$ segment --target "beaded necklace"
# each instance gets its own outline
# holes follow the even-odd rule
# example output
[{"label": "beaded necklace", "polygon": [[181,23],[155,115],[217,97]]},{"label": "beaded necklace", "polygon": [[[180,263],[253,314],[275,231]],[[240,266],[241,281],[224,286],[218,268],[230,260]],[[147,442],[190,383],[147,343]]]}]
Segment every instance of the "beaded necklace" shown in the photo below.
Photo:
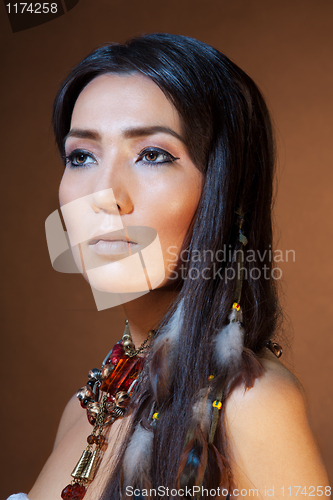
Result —
[{"label": "beaded necklace", "polygon": [[125,320],[125,330],[121,340],[111,350],[103,361],[101,369],[94,368],[88,372],[88,383],[78,391],[77,395],[82,407],[86,409],[88,421],[94,427],[91,433],[87,438],[87,446],[71,474],[74,480],[61,491],[61,499],[66,500],[82,500],[96,473],[107,445],[105,435],[106,429],[118,418],[123,417],[129,404],[134,387],[137,382],[145,364],[146,356],[138,356],[144,354],[150,347],[155,331],[150,329],[147,339],[135,350],[129,328],[128,320]]}]

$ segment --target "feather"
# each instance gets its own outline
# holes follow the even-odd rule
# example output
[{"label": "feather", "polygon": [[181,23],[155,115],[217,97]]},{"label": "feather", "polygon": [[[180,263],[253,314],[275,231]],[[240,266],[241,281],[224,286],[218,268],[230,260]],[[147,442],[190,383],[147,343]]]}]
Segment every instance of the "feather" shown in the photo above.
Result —
[{"label": "feather", "polygon": [[201,429],[204,435],[208,435],[210,428],[211,423],[212,407],[212,401],[208,397],[211,388],[202,388],[197,395],[197,399],[193,406],[192,411],[192,417],[191,415],[192,425],[194,426],[198,425]]},{"label": "feather", "polygon": [[229,488],[231,473],[230,468],[228,462],[220,453],[213,443],[210,443],[208,447],[208,453],[213,463],[211,466],[212,480],[216,482],[221,489]]},{"label": "feather", "polygon": [[166,343],[170,343],[170,345],[175,344],[178,340],[183,320],[183,309],[184,297],[179,303],[176,308],[171,318],[167,324],[161,328],[160,332],[155,339],[154,344],[154,352],[156,352],[162,345]]},{"label": "feather", "polygon": [[229,315],[229,323],[219,330],[214,341],[214,354],[218,369],[224,371],[235,370],[241,366],[242,359],[244,331],[241,325],[241,317],[242,319],[241,310],[237,311],[234,308]]},{"label": "feather", "polygon": [[126,487],[129,486],[141,488],[150,489],[150,480],[149,473],[151,465],[151,458],[154,434],[152,430],[145,429],[139,422],[136,427],[127,447],[125,453],[123,463],[123,488],[126,492]]},{"label": "feather", "polygon": [[152,387],[158,406],[166,399],[168,398],[172,380],[171,374],[177,351],[177,346],[183,319],[183,298],[176,308],[168,323],[162,327],[154,341],[153,347],[153,351],[149,369],[150,373],[150,378]]},{"label": "feather", "polygon": [[177,480],[177,484],[178,488],[193,488],[193,486],[201,486],[204,474],[207,466],[208,444],[199,427],[197,427],[194,437],[185,445],[180,458],[180,462]]},{"label": "feather", "polygon": [[207,437],[209,433],[211,423],[212,403],[209,398],[210,387],[201,389],[198,393],[195,402],[193,406],[186,438],[186,442],[181,455],[177,481],[181,488],[186,486],[190,488],[194,485],[201,485],[203,480],[207,464],[207,452],[208,446],[207,441]]},{"label": "feather", "polygon": [[259,377],[263,372],[264,369],[261,363],[259,358],[255,355],[253,351],[245,347],[244,348],[242,354],[242,370],[231,382],[230,386],[228,387],[228,391],[231,391],[242,382],[246,390],[252,388],[255,382],[255,379]]}]

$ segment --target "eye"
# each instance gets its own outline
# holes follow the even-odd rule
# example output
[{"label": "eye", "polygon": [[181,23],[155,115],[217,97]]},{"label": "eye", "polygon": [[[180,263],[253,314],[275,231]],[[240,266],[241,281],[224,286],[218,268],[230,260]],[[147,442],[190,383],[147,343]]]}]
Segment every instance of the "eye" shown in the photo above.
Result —
[{"label": "eye", "polygon": [[74,150],[74,151],[69,154],[69,155],[65,157],[65,163],[71,168],[86,167],[97,162],[94,156],[90,153],[83,150]]},{"label": "eye", "polygon": [[146,148],[138,154],[138,158],[136,162],[142,161],[145,164],[149,165],[169,163],[173,162],[179,159],[175,157],[166,151],[158,148]]}]

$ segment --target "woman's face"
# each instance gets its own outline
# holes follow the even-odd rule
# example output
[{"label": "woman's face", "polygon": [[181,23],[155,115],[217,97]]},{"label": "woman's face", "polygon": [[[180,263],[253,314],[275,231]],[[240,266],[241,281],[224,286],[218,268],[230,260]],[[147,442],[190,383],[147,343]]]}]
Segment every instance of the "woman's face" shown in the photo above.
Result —
[{"label": "woman's face", "polygon": [[200,198],[202,186],[202,175],[191,160],[183,139],[181,122],[177,111],[155,83],[141,74],[134,73],[125,75],[111,74],[98,76],[85,87],[77,99],[72,115],[70,131],[65,140],[66,166],[59,190],[60,202],[76,262],[80,270],[93,287],[99,290],[113,292],[126,292],[137,291],[148,284],[149,289],[158,288],[171,283],[176,277],[176,260]]}]

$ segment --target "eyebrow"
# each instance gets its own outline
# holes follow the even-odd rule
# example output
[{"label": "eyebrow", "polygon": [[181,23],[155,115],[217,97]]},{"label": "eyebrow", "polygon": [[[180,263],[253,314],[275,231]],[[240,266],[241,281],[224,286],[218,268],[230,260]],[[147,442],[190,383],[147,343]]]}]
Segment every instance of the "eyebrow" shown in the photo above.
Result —
[{"label": "eyebrow", "polygon": [[[138,127],[125,129],[122,133],[124,137],[129,139],[132,138],[148,136],[153,135],[159,133],[163,133],[168,134],[176,138],[185,144],[183,137],[176,132],[170,128],[165,126],[152,126],[148,127]],[[98,132],[94,130],[73,129],[65,136],[63,144],[65,144],[68,138],[73,137],[92,140],[101,142],[102,138]]]},{"label": "eyebrow", "polygon": [[130,128],[123,131],[124,138],[132,138],[153,135],[159,133],[163,133],[168,134],[176,138],[185,144],[184,138],[172,129],[168,127],[164,126],[151,126],[149,127],[144,127]]},{"label": "eyebrow", "polygon": [[64,138],[63,144],[65,145],[66,142],[68,138],[73,137],[85,139],[89,139],[97,141],[101,141],[101,137],[100,135],[97,131],[91,130],[77,129],[73,129],[69,131],[69,132]]}]

